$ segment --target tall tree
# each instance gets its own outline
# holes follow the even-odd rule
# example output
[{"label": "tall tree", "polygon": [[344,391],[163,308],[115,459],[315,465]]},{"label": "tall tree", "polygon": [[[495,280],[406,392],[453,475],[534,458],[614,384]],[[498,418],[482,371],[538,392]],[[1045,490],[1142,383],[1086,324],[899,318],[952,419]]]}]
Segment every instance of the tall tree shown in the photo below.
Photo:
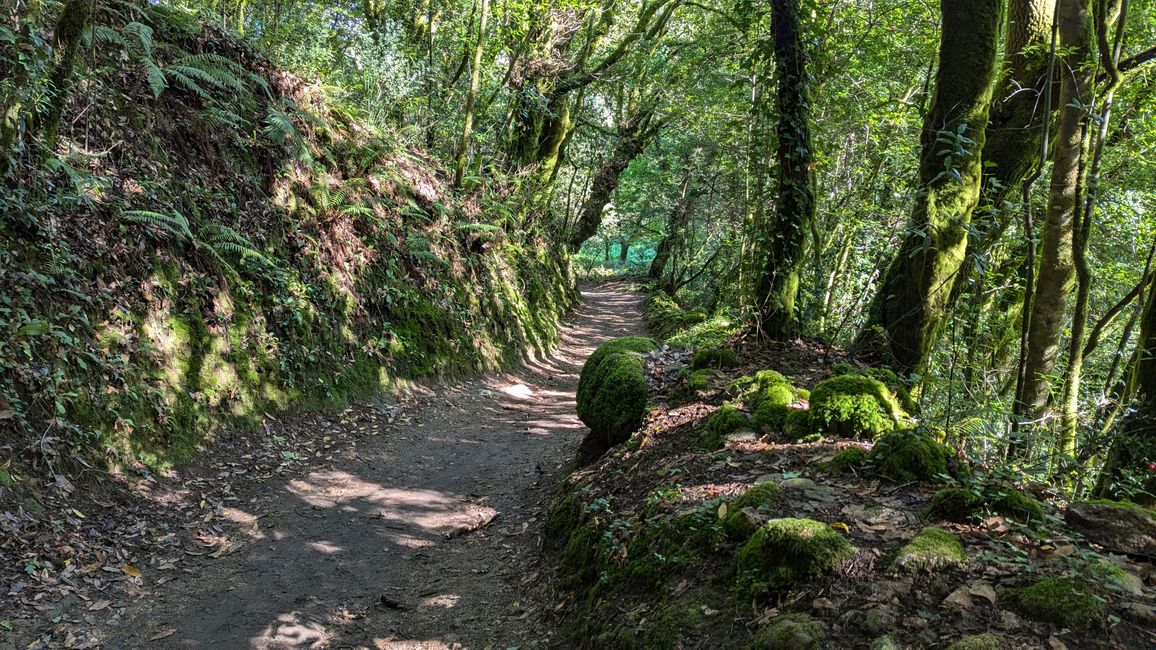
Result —
[{"label": "tall tree", "polygon": [[772,5],[778,117],[777,134],[777,192],[773,221],[766,225],[764,265],[758,278],[755,295],[759,302],[760,322],[763,333],[776,337],[794,334],[798,331],[797,297],[799,288],[799,270],[804,258],[807,237],[815,219],[815,185],[809,117],[809,78],[807,68],[808,53],[800,28],[798,0],[773,0]]},{"label": "tall tree", "polygon": [[970,217],[979,200],[982,177],[982,156],[993,86],[997,73],[996,57],[1002,20],[1002,3],[998,0],[942,0],[941,11],[942,36],[932,106],[925,119],[921,140],[920,189],[901,245],[887,271],[871,305],[867,321],[855,345],[897,371],[909,373],[921,368],[927,359],[949,301],[952,285],[963,260]]},{"label": "tall tree", "polygon": [[1041,257],[1032,300],[1025,353],[1024,382],[1016,403],[1016,420],[1039,420],[1045,412],[1051,392],[1051,378],[1060,349],[1068,302],[1074,281],[1074,226],[1078,209],[1088,104],[1091,100],[1090,87],[1095,75],[1092,59],[1092,16],[1090,0],[1058,0],[1058,26],[1061,49],[1057,66],[1061,72],[1061,86],[1058,104],[1060,110],[1046,217],[1041,244]]},{"label": "tall tree", "polygon": [[454,183],[456,187],[461,185],[468,160],[470,139],[474,121],[474,114],[480,82],[482,59],[489,8],[489,0],[480,0],[480,13],[477,32],[471,63],[469,88],[466,100],[464,124],[458,149],[456,154]]}]

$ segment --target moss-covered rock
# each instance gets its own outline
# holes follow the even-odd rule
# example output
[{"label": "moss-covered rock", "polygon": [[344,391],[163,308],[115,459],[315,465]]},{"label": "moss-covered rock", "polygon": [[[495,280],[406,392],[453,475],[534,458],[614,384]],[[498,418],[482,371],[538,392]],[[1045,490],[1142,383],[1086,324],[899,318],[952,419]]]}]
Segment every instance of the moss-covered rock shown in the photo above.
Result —
[{"label": "moss-covered rock", "polygon": [[731,404],[724,404],[721,408],[707,418],[699,438],[699,447],[708,451],[720,449],[724,446],[726,436],[742,428],[749,426],[749,419],[746,415]]},{"label": "moss-covered rock", "polygon": [[732,382],[730,389],[740,396],[749,409],[756,410],[771,389],[776,386],[791,386],[791,382],[783,375],[775,370],[765,369],[757,372],[752,376],[741,377]]},{"label": "moss-covered rock", "polygon": [[755,532],[756,527],[742,511],[747,508],[751,508],[760,513],[769,513],[773,511],[780,497],[780,487],[774,482],[765,482],[750,488],[738,497],[727,503],[725,513],[720,518],[720,525],[727,538],[736,542],[745,541]]},{"label": "moss-covered rock", "polygon": [[966,562],[966,554],[959,538],[947,531],[938,528],[928,527],[919,532],[913,539],[900,550],[892,564],[892,569],[912,572],[925,571],[932,571],[961,566]]},{"label": "moss-covered rock", "polygon": [[1156,513],[1134,503],[1101,499],[1091,501],[1071,503],[1066,511],[1064,517],[1069,526],[1084,534],[1086,538],[1115,552],[1156,557]]},{"label": "moss-covered rock", "polygon": [[860,447],[849,447],[840,451],[829,461],[822,466],[823,470],[833,473],[842,473],[861,468],[868,463],[868,452]]},{"label": "moss-covered rock", "polygon": [[810,414],[811,424],[817,432],[846,437],[872,439],[894,430],[903,416],[898,404],[886,385],[873,378],[853,374],[830,378],[819,383],[810,393]]},{"label": "moss-covered rock", "polygon": [[1043,507],[1038,500],[1010,486],[978,484],[945,488],[933,496],[925,515],[930,519],[940,521],[966,522],[982,520],[989,512],[1022,520],[1040,520],[1043,516]]},{"label": "moss-covered rock", "polygon": [[736,554],[736,591],[742,596],[753,596],[767,591],[785,588],[801,580],[833,571],[854,554],[854,549],[847,540],[828,524],[810,519],[783,518],[769,521],[756,531]]},{"label": "moss-covered rock", "polygon": [[810,415],[809,411],[802,409],[792,409],[788,412],[784,426],[784,434],[788,439],[795,440],[801,440],[812,435]]},{"label": "moss-covered rock", "polygon": [[645,366],[641,354],[656,349],[657,345],[652,339],[641,337],[624,337],[607,341],[591,355],[582,369],[577,390],[577,410],[579,417],[591,430],[594,435],[611,447],[626,440],[630,434],[643,424],[648,408],[648,386],[645,373]]},{"label": "moss-covered rock", "polygon": [[714,371],[707,369],[699,369],[691,372],[687,377],[687,388],[692,391],[697,391],[706,390],[709,386],[710,379],[714,376]]},{"label": "moss-covered rock", "polygon": [[767,427],[778,430],[783,428],[791,411],[791,407],[796,401],[796,394],[793,388],[787,384],[775,384],[756,394],[758,398],[755,402],[758,406],[753,406],[749,397],[747,401],[748,407],[753,409],[752,423],[756,428]]},{"label": "moss-covered rock", "polygon": [[947,650],[1000,650],[1002,646],[998,637],[992,634],[980,634],[966,636],[958,640],[947,647]]},{"label": "moss-covered rock", "polygon": [[740,323],[724,314],[717,314],[704,321],[682,330],[667,339],[667,343],[675,347],[698,349],[723,346],[728,338],[740,329]]},{"label": "moss-covered rock", "polygon": [[1010,594],[1018,610],[1026,616],[1039,621],[1061,625],[1075,629],[1085,629],[1103,618],[1105,611],[1105,602],[1093,593],[1089,587],[1070,578],[1046,577],[1028,587],[1016,590]]},{"label": "moss-covered rock", "polygon": [[718,347],[706,347],[698,349],[695,354],[692,363],[692,369],[696,369],[714,368],[721,369],[735,367],[738,363],[737,353],[732,349],[720,346]]},{"label": "moss-covered rock", "polygon": [[869,453],[869,458],[879,474],[900,482],[945,480],[948,476],[951,453],[949,449],[921,430],[902,430],[889,433],[878,439]]},{"label": "moss-covered rock", "polygon": [[825,641],[827,629],[825,624],[805,614],[792,613],[778,616],[757,631],[750,645],[750,650],[819,650]]},{"label": "moss-covered rock", "polygon": [[664,291],[656,291],[648,296],[644,302],[643,316],[648,329],[653,335],[664,339],[676,333],[687,329],[705,320],[706,316],[703,312],[684,309],[677,301]]}]

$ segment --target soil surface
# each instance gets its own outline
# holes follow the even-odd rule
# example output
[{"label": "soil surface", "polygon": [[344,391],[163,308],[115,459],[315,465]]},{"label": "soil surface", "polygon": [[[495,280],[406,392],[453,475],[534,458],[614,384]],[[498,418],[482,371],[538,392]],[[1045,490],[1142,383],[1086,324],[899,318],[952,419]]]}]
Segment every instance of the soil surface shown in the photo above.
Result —
[{"label": "soil surface", "polygon": [[285,444],[290,471],[254,472],[244,443],[223,441],[178,476],[154,480],[150,499],[170,507],[153,517],[184,513],[186,522],[171,544],[127,557],[119,575],[106,568],[108,579],[125,583],[109,603],[90,596],[63,614],[73,631],[73,647],[136,648],[524,648],[550,645],[549,606],[536,599],[541,525],[551,496],[586,431],[574,414],[575,386],[584,359],[608,338],[639,333],[641,297],[617,285],[585,286],[582,303],[565,325],[560,349],[549,358],[530,361],[517,372],[431,389],[405,400],[358,404],[342,413],[270,422],[268,436]]}]

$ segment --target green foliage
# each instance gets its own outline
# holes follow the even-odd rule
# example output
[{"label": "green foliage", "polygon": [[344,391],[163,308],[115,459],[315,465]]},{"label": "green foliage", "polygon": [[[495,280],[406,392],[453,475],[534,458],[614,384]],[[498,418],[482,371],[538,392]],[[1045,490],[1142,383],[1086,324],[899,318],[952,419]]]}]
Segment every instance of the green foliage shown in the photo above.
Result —
[{"label": "green foliage", "polygon": [[892,569],[913,572],[927,571],[932,572],[948,568],[956,568],[962,566],[967,560],[963,545],[954,534],[939,528],[928,527],[923,529],[907,544],[899,551],[892,563]]},{"label": "green foliage", "polygon": [[698,444],[700,448],[709,451],[720,449],[724,446],[726,436],[749,425],[749,418],[742,412],[730,404],[724,404],[720,409],[710,415],[706,420],[700,434]]},{"label": "green foliage", "polygon": [[821,381],[812,391],[810,397],[811,424],[817,431],[843,437],[872,439],[894,430],[904,416],[894,397],[884,384],[875,379],[860,375],[844,375]]},{"label": "green foliage", "polygon": [[624,337],[608,341],[595,350],[583,366],[577,390],[577,409],[579,417],[596,435],[611,446],[622,442],[643,423],[648,409],[649,391],[645,373],[645,365],[640,353],[656,349],[657,345],[653,340],[642,337]]},{"label": "green foliage", "polygon": [[848,541],[828,524],[808,519],[783,518],[770,521],[756,531],[736,553],[735,564],[737,573],[736,588],[738,594],[743,598],[789,587],[802,580],[834,571],[856,552]]},{"label": "green foliage", "polygon": [[739,330],[739,324],[730,317],[723,315],[715,315],[668,338],[667,343],[672,346],[695,349],[716,348],[724,345],[729,338]]},{"label": "green foliage", "polygon": [[687,329],[706,320],[706,315],[701,312],[687,310],[678,304],[676,300],[663,291],[659,290],[649,294],[644,303],[644,319],[649,331],[656,336],[663,339]]},{"label": "green foliage", "polygon": [[1010,595],[1018,610],[1026,616],[1035,620],[1076,629],[1085,629],[1102,620],[1105,613],[1105,602],[1086,585],[1069,578],[1046,577],[1027,587],[1013,591]]},{"label": "green foliage", "polygon": [[750,650],[818,650],[823,647],[827,631],[825,624],[805,614],[796,613],[777,616],[756,632],[754,638],[749,646]]},{"label": "green foliage", "polygon": [[920,429],[896,431],[886,434],[877,440],[869,453],[869,459],[878,473],[893,480],[901,482],[922,481],[944,481],[949,479],[948,470],[952,451]]}]

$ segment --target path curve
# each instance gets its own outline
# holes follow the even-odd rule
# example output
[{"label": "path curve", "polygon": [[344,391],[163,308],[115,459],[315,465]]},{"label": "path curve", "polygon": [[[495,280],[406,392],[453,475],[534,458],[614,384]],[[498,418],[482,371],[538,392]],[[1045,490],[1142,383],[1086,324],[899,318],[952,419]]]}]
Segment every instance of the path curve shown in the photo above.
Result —
[{"label": "path curve", "polygon": [[238,494],[232,516],[244,534],[237,550],[203,563],[167,584],[149,588],[105,635],[107,648],[527,648],[548,645],[551,632],[531,587],[537,578],[538,542],[549,495],[586,431],[574,414],[574,395],[580,366],[597,345],[613,337],[640,333],[640,296],[613,284],[583,287],[583,301],[564,327],[560,349],[549,358],[531,361],[516,373],[493,376],[430,392],[393,425],[372,415],[381,405],[359,404],[345,420],[359,433],[357,446],[325,462],[312,464],[293,478],[255,484]]}]

